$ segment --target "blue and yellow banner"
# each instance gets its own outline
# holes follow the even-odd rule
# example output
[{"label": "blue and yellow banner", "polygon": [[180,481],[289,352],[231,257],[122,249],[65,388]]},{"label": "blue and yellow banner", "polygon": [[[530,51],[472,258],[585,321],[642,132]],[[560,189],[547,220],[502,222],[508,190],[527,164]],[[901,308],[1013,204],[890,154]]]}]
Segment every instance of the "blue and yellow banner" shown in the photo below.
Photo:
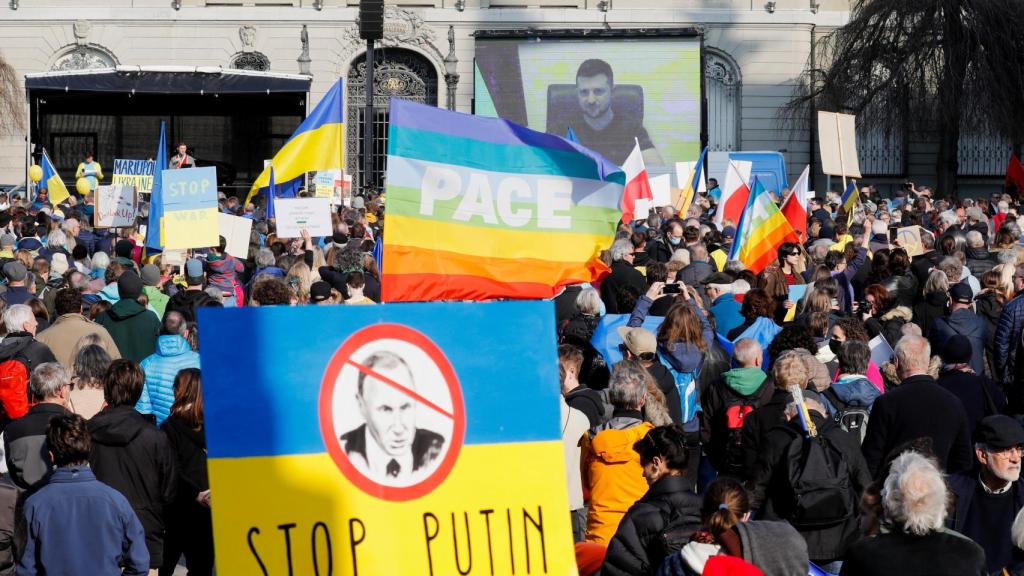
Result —
[{"label": "blue and yellow banner", "polygon": [[[301,186],[305,173],[344,168],[343,147],[343,92],[341,78],[332,86],[305,120],[300,124],[291,137],[274,156],[271,163],[276,169],[277,194],[281,197],[294,197]],[[254,182],[246,200],[248,204],[256,194],[269,187],[269,164]]]},{"label": "blue and yellow banner", "polygon": [[162,193],[163,211],[161,223],[164,248],[174,250],[216,246],[219,241],[219,225],[217,207],[216,167],[203,167],[198,168],[162,170]]},{"label": "blue and yellow banner", "polygon": [[[199,312],[205,413],[218,574],[454,575],[547,574],[566,576],[576,573],[559,421],[558,378],[553,316],[550,302],[394,304],[370,307],[283,307],[203,309]],[[244,361],[237,360],[238,349],[251,351]],[[299,325],[302,337],[289,337]]]}]

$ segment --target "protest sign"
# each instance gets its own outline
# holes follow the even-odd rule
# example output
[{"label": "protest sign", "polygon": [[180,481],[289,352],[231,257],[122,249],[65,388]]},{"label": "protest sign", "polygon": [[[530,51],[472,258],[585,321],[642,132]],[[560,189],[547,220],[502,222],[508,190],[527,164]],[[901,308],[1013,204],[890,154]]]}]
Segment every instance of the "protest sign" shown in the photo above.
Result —
[{"label": "protest sign", "polygon": [[147,160],[115,159],[114,163],[111,183],[134,186],[137,192],[142,193],[150,193],[152,188],[155,165],[155,161]]},{"label": "protest sign", "polygon": [[[218,501],[213,516],[217,571],[220,576],[259,574],[492,574],[575,574],[575,568],[559,420],[558,376],[552,304],[537,301],[331,307],[254,307],[199,311],[210,486]],[[407,431],[381,447],[386,419],[362,416],[392,403],[406,411]],[[280,340],[273,354],[256,353],[238,363],[238,349],[262,350],[268,338],[299,327],[304,338]],[[480,350],[488,350],[487,362],[480,362]],[[530,406],[529,410],[508,410],[510,406]]]},{"label": "protest sign", "polygon": [[330,214],[330,201],[326,198],[297,198],[285,199],[277,198],[274,205],[277,227],[277,237],[282,238],[295,238],[301,236],[301,230],[307,229],[312,237],[332,236],[333,232]]},{"label": "protest sign", "polygon": [[163,228],[164,248],[175,250],[216,246],[219,242],[219,229],[217,205],[216,171],[214,167],[168,170],[162,170],[162,191],[164,206],[164,216],[161,223]]},{"label": "protest sign", "polygon": [[876,366],[880,367],[891,359],[893,353],[893,349],[883,336],[880,334],[872,339],[868,342],[871,353],[871,359]]},{"label": "protest sign", "polygon": [[667,174],[662,175],[649,178],[653,199],[651,200],[650,207],[659,208],[665,206],[672,205],[671,184],[671,176]]},{"label": "protest sign", "polygon": [[339,168],[338,170],[324,170],[316,172],[314,180],[315,197],[322,198],[333,198],[335,195],[335,190],[341,186],[342,176],[342,172]]},{"label": "protest sign", "polygon": [[859,161],[857,155],[855,117],[852,115],[818,111],[818,134],[823,174],[860,178]]},{"label": "protest sign", "polygon": [[795,317],[796,311],[798,307],[797,305],[805,295],[807,290],[807,284],[801,284],[799,285],[792,285],[788,286],[788,294],[787,299],[795,305],[786,311],[784,322],[792,321]]},{"label": "protest sign", "polygon": [[237,258],[244,259],[248,258],[251,231],[253,220],[228,214],[218,213],[219,234],[225,238],[227,243],[226,250],[227,253]]},{"label": "protest sign", "polygon": [[[902,227],[897,229],[897,238],[900,247],[906,250],[908,256],[913,257],[924,253],[924,248],[921,239],[922,227],[916,226]],[[922,233],[928,233],[926,230]]]},{"label": "protest sign", "polygon": [[185,262],[185,252],[180,250],[166,250],[161,253],[161,263],[165,265],[174,266],[183,266]]},{"label": "protest sign", "polygon": [[106,228],[129,227],[134,225],[137,211],[137,195],[134,187],[126,184],[115,184],[111,185],[98,186],[95,191],[94,228]]}]

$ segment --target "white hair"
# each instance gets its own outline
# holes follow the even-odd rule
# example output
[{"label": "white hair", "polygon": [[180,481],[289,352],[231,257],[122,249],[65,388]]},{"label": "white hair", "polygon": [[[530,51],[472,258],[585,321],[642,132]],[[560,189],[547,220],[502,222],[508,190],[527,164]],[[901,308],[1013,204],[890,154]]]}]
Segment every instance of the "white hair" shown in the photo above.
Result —
[{"label": "white hair", "polygon": [[68,218],[62,223],[61,228],[63,231],[68,232],[76,225],[79,225],[79,221],[75,218]]},{"label": "white hair", "polygon": [[913,451],[907,451],[896,458],[893,462],[888,476],[885,480],[882,492],[883,505],[886,515],[911,534],[923,536],[942,528],[947,514],[947,489],[941,473],[932,461]]},{"label": "white hair", "polygon": [[588,287],[581,290],[577,297],[575,302],[578,311],[586,315],[597,316],[600,312],[600,297],[597,291],[593,287]]},{"label": "white hair", "polygon": [[746,280],[738,279],[732,284],[733,293],[741,295],[745,294],[750,291],[751,288],[749,283]]},{"label": "white hair", "polygon": [[1009,203],[1004,200],[1000,200],[997,205],[1000,213],[1007,213],[1009,210]]},{"label": "white hair", "polygon": [[762,348],[756,340],[749,338],[742,338],[734,345],[733,355],[737,363],[743,366],[748,367],[753,366],[755,360],[763,354]]},{"label": "white hair", "polygon": [[675,250],[670,258],[670,261],[678,262],[682,262],[684,266],[688,266],[691,262],[691,258],[690,251],[684,248],[680,248]]},{"label": "white hair", "polygon": [[633,247],[631,241],[625,239],[615,240],[610,249],[610,252],[613,262],[620,261],[626,256],[627,256],[633,252]]},{"label": "white hair", "polygon": [[984,239],[981,234],[981,233],[975,230],[970,230],[966,235],[967,245],[972,248],[979,248],[984,247]]},{"label": "white hair", "polygon": [[888,225],[884,221],[880,220],[874,220],[872,223],[872,233],[877,235],[886,234],[888,230]]},{"label": "white hair", "polygon": [[56,362],[46,362],[38,366],[32,371],[29,384],[29,391],[34,398],[41,401],[57,396],[62,387],[69,385],[70,381],[70,377],[64,367]]},{"label": "white hair", "polygon": [[92,268],[97,269],[105,269],[109,266],[110,262],[110,257],[106,252],[96,251],[92,257],[91,264]]},{"label": "white hair", "polygon": [[943,224],[947,227],[957,225],[959,221],[957,216],[955,212],[951,210],[947,210],[939,213],[939,218]]},{"label": "white hair", "polygon": [[733,293],[733,284],[722,284],[710,283],[706,285],[709,288],[717,290],[724,294]]},{"label": "white hair", "polygon": [[61,229],[55,229],[48,234],[47,241],[47,246],[52,247],[57,247],[66,248],[68,244],[68,239],[66,234]]},{"label": "white hair", "polygon": [[28,323],[34,318],[34,314],[32,310],[28,305],[22,304],[18,304],[8,307],[3,313],[3,321],[8,333],[24,331],[24,324]]}]

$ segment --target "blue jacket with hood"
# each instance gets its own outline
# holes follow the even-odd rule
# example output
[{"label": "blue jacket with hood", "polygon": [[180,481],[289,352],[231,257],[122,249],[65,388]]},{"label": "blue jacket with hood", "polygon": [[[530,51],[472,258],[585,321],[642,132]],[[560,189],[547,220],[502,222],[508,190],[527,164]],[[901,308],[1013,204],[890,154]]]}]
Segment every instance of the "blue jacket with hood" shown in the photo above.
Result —
[{"label": "blue jacket with hood", "polygon": [[158,338],[156,352],[139,363],[146,376],[142,395],[136,406],[137,411],[144,414],[153,414],[156,418],[158,426],[167,418],[174,401],[174,381],[178,373],[185,368],[200,368],[200,355],[192,350],[185,338],[178,335],[162,335]]}]

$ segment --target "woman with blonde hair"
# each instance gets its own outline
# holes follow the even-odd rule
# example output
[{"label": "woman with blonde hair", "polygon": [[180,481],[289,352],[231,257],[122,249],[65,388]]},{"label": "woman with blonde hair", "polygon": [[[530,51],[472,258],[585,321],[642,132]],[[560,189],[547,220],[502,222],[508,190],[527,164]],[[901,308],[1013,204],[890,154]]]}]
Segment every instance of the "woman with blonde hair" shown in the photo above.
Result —
[{"label": "woman with blonde hair", "polygon": [[287,278],[287,283],[290,289],[296,297],[301,305],[309,302],[309,298],[310,288],[313,282],[310,267],[304,262],[301,261],[294,264],[289,268]]}]

